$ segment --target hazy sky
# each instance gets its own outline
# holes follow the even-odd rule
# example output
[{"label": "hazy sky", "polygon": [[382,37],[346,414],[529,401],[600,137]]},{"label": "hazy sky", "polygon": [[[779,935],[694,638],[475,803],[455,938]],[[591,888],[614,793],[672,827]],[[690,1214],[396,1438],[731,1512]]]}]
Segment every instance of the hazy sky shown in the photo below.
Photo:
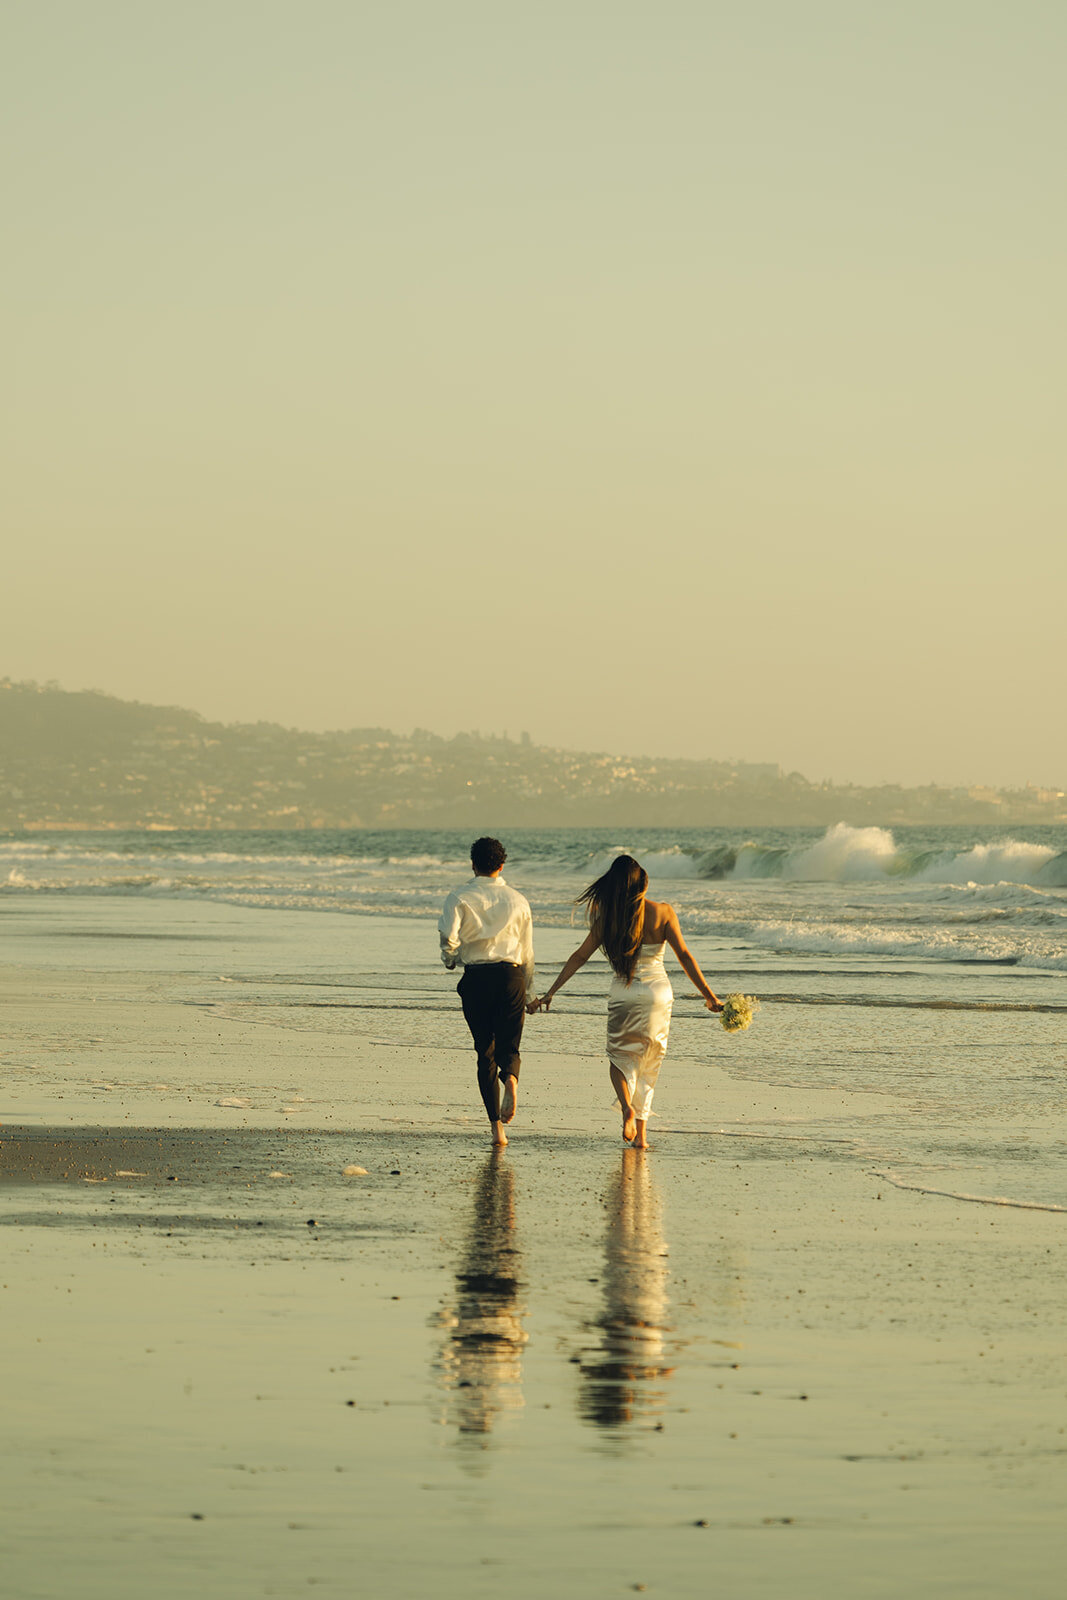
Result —
[{"label": "hazy sky", "polygon": [[502,731],[575,747],[780,761],[815,778],[1065,783],[1063,730],[1067,219],[1063,188],[1067,8],[1058,0],[483,0],[5,0],[0,47],[4,185],[4,573],[0,674],[314,728],[372,725]]}]

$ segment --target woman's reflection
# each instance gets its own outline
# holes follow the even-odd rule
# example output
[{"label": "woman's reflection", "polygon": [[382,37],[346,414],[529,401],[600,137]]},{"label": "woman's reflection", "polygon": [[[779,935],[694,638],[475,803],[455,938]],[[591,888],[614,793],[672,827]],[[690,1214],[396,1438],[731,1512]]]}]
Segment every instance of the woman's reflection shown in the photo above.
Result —
[{"label": "woman's reflection", "polygon": [[440,1369],[447,1399],[444,1421],[457,1427],[462,1435],[488,1435],[500,1413],[513,1412],[522,1407],[522,1351],[528,1337],[522,1325],[524,1310],[519,1299],[521,1264],[515,1234],[514,1176],[503,1150],[492,1150],[475,1185],[474,1206],[466,1249],[456,1280],[455,1304],[443,1307],[438,1321],[450,1332],[440,1357]]},{"label": "woman's reflection", "polygon": [[581,1384],[578,1407],[582,1419],[607,1427],[617,1427],[632,1420],[636,1414],[655,1415],[662,1409],[665,1393],[658,1382],[675,1370],[665,1362],[665,1337],[670,1331],[668,1316],[666,1245],[662,1232],[660,1197],[645,1152],[627,1148],[606,1195],[607,1222],[603,1284],[604,1308],[593,1326],[599,1330],[599,1347],[584,1351],[579,1359]]}]

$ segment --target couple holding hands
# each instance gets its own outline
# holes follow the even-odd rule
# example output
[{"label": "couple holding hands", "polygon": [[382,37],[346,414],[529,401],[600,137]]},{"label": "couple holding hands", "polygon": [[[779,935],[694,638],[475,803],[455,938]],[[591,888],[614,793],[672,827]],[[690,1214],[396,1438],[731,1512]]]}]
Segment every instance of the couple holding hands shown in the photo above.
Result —
[{"label": "couple holding hands", "polygon": [[614,972],[608,997],[607,1048],[611,1080],[621,1108],[623,1139],[637,1149],[648,1149],[647,1123],[657,1077],[667,1047],[673,996],[663,957],[669,945],[711,1012],[723,1010],[684,941],[673,907],[647,899],[648,874],[634,858],[623,854],[577,898],[588,914],[589,933],[542,996],[535,993],[531,910],[524,896],[506,884],[501,874],[507,855],[500,841],[485,836],[471,846],[472,880],[448,896],[439,923],[441,957],[447,969],[464,968],[458,991],[477,1057],[479,1088],[497,1147],[508,1144],[505,1125],[514,1120],[520,1064],[519,1047],[526,1013],[549,1009],[557,992],[601,947]]}]

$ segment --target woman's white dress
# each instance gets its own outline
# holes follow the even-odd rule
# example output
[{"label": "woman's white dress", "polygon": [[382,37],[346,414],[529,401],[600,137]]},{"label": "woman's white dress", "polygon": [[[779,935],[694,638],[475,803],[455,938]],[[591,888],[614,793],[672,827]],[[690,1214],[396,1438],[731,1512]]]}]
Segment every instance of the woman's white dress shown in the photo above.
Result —
[{"label": "woman's white dress", "polygon": [[634,1111],[638,1119],[645,1120],[650,1110],[657,1077],[667,1047],[673,1000],[673,990],[664,965],[665,943],[642,945],[632,980],[629,986],[619,974],[614,975],[608,996],[607,1051],[610,1063],[626,1078]]}]

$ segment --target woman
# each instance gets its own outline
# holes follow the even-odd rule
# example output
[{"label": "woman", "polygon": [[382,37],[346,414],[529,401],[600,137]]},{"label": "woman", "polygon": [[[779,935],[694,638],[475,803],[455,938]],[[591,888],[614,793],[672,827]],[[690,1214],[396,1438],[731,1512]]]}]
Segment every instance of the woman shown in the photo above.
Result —
[{"label": "woman", "polygon": [[532,1009],[549,1009],[556,992],[602,947],[615,973],[608,996],[607,1048],[611,1079],[622,1110],[623,1138],[637,1149],[647,1149],[647,1121],[660,1066],[666,1050],[674,994],[664,966],[665,945],[669,944],[711,1012],[723,1010],[685,943],[673,906],[646,899],[648,875],[633,857],[620,854],[606,872],[585,890],[576,903],[588,906],[590,933],[567,961],[553,984]]}]

